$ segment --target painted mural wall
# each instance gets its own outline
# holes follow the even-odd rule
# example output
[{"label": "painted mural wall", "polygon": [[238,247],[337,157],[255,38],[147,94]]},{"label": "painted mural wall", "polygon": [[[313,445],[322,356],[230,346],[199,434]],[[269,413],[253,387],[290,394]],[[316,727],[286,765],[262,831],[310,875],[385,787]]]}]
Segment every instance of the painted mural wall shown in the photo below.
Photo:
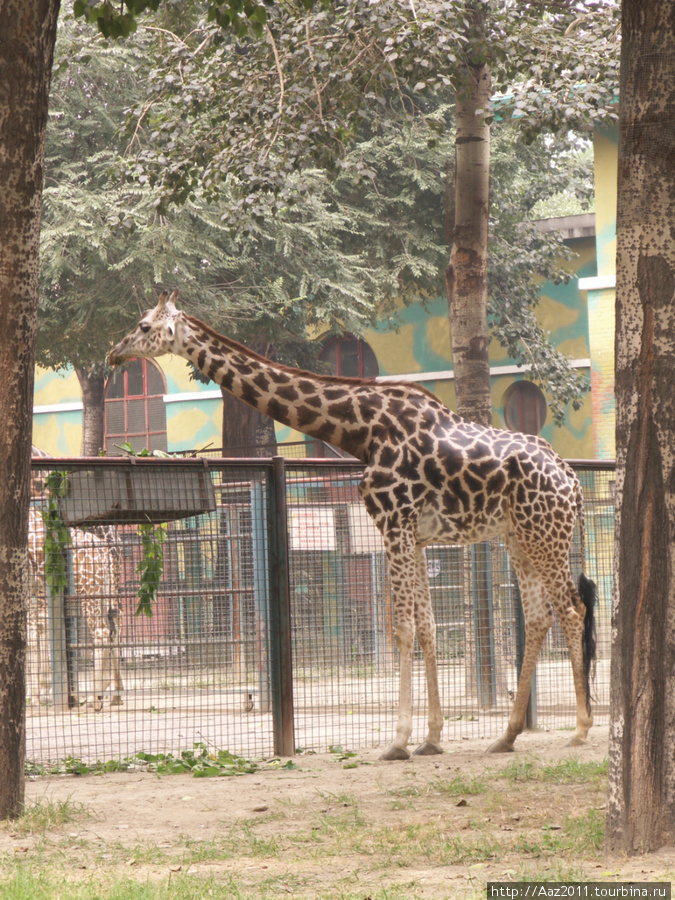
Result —
[{"label": "painted mural wall", "polygon": [[592,364],[591,374],[594,432],[593,457],[603,459],[615,459],[615,394],[614,371],[616,221],[618,153],[618,129],[616,125],[596,130],[594,138],[595,193],[596,197],[596,240],[597,272],[595,277],[581,278],[579,287],[587,296]]}]

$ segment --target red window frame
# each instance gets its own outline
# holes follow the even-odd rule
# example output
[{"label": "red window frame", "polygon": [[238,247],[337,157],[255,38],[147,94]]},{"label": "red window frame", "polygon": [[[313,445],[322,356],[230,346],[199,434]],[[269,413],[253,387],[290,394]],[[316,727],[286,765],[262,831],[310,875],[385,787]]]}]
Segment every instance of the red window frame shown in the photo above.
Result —
[{"label": "red window frame", "polygon": [[[342,347],[348,344],[356,344],[357,354],[357,368],[358,374],[354,377],[376,377],[379,373],[379,366],[374,351],[366,342],[350,334],[330,338],[325,342],[320,355],[320,359],[326,359],[329,353],[334,349],[336,370],[334,374],[341,376],[345,374],[342,370]],[[364,351],[366,356],[370,357],[369,361],[375,371],[364,374]]]},{"label": "red window frame", "polygon": [[[122,369],[109,378],[106,384],[105,409],[105,444],[107,453],[112,456],[119,452],[114,444],[129,442],[136,450],[149,449],[167,449],[166,418],[164,404],[164,396],[166,392],[166,382],[160,367],[151,360],[143,359],[132,360]],[[124,432],[109,431],[109,415],[113,404],[122,404],[123,411]],[[109,391],[115,378],[123,378],[122,396],[108,397]],[[156,380],[158,376],[161,386],[161,393],[149,391],[149,379]],[[163,428],[150,427],[152,420],[160,408]],[[132,410],[137,423],[141,409],[144,428],[140,431],[131,421]],[[130,389],[130,380],[139,382],[138,386],[142,391]],[[141,379],[137,368],[140,364]]]}]

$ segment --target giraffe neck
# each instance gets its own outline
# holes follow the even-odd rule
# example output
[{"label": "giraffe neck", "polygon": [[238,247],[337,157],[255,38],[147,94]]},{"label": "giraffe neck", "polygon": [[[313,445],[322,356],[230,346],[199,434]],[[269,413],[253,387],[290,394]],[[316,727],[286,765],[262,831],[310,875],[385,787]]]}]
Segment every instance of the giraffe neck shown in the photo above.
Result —
[{"label": "giraffe neck", "polygon": [[372,433],[363,411],[364,395],[378,392],[378,386],[371,380],[321,376],[273,363],[240,344],[221,335],[193,316],[184,316],[188,326],[182,334],[178,332],[174,352],[192,362],[202,373],[241,400],[277,421],[312,437],[326,441],[365,461]]}]

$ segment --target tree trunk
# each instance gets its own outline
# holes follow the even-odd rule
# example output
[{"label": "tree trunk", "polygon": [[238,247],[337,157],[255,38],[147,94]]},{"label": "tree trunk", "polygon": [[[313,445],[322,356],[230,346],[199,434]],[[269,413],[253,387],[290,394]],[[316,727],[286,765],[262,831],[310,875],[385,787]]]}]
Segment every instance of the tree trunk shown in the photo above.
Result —
[{"label": "tree trunk", "polygon": [[276,440],[273,420],[232,395],[226,390],[221,388],[223,400],[222,441],[223,455],[230,457],[254,457],[276,455]]},{"label": "tree trunk", "polygon": [[606,837],[609,850],[631,853],[653,850],[675,838],[675,444],[675,242],[675,130],[675,1],[623,0],[622,23],[617,238],[616,379],[617,416],[617,502],[612,661],[610,685],[610,782]]},{"label": "tree trunk", "polygon": [[[223,399],[222,440],[223,455],[234,457],[257,457],[272,456],[276,454],[276,434],[273,419],[259,412],[221,388]],[[262,337],[247,342],[251,350],[269,359],[274,351],[271,343]]]},{"label": "tree trunk", "polygon": [[[491,104],[491,76],[489,66],[483,65],[466,65],[465,83],[456,95],[455,182],[454,205],[449,195],[446,174],[445,232],[453,240],[450,261],[445,273],[448,300],[457,412],[465,419],[485,425],[492,425],[492,410],[487,319],[487,261],[490,175],[490,127],[485,116]],[[488,544],[477,544],[473,551],[472,602],[475,621],[475,636],[467,662],[470,684],[476,685],[481,706],[489,709],[495,702],[494,654],[492,648],[492,614],[488,579],[489,549]],[[473,27],[484,40],[484,12],[477,6],[473,13]]]},{"label": "tree trunk", "polygon": [[[490,109],[491,85],[490,69],[487,65],[468,66],[465,85],[456,97],[455,182],[454,227],[445,226],[452,235],[453,243],[449,264],[445,273],[448,298],[454,373],[458,413],[465,418],[486,425],[492,424],[492,413],[488,350],[489,342],[487,323],[487,255],[490,175],[490,127],[484,115]],[[449,205],[446,200],[446,218]]]},{"label": "tree trunk", "polygon": [[0,179],[0,365],[0,469],[4,485],[0,495],[0,819],[15,817],[23,810],[25,751],[25,667],[27,584],[27,543],[36,319],[38,291],[38,259],[45,134],[50,77],[59,4],[58,0],[1,0],[0,5]]},{"label": "tree trunk", "polygon": [[98,366],[93,366],[86,369],[76,368],[76,372],[82,393],[83,405],[83,426],[81,446],[81,456],[97,456],[99,452],[105,445],[105,375],[103,369]]}]

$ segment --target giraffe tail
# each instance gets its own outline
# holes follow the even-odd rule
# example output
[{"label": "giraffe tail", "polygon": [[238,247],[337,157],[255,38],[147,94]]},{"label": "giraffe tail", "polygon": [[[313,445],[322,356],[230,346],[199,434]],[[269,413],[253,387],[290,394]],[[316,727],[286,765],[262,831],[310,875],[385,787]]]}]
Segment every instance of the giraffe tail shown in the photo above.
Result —
[{"label": "giraffe tail", "polygon": [[585,608],[584,628],[582,638],[583,669],[585,681],[588,711],[590,712],[591,692],[591,678],[594,671],[594,666],[596,657],[597,635],[595,617],[595,607],[597,600],[597,591],[596,584],[583,573],[579,576],[578,585],[578,591]]},{"label": "giraffe tail", "polygon": [[580,483],[577,478],[577,494],[576,498],[580,532],[581,556],[581,566],[582,570],[577,585],[580,597],[585,608],[584,625],[582,637],[583,668],[586,687],[587,704],[590,713],[591,689],[591,678],[594,671],[597,645],[597,633],[595,617],[595,607],[597,603],[597,585],[586,574],[586,545],[584,500]]}]

